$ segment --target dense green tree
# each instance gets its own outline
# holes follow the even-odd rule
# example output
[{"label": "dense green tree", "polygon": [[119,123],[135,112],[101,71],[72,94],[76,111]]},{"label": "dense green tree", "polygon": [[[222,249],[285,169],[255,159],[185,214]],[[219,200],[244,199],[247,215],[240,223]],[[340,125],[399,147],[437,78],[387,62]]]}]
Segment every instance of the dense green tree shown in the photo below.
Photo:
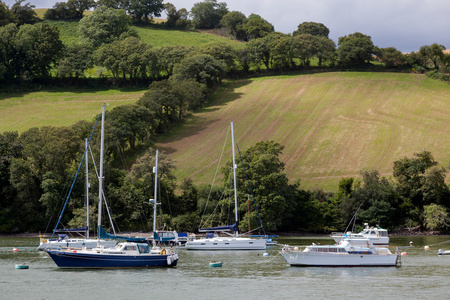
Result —
[{"label": "dense green tree", "polygon": [[250,67],[252,63],[251,56],[248,48],[247,45],[245,47],[239,48],[235,50],[236,60],[240,68],[244,73],[248,73],[250,69]]},{"label": "dense green tree", "polygon": [[173,73],[174,66],[181,62],[189,53],[193,52],[195,48],[181,45],[175,46],[165,46],[161,47],[156,51],[157,61],[157,68],[160,73],[162,73],[168,77],[172,75]]},{"label": "dense green tree", "polygon": [[115,107],[107,116],[107,121],[111,126],[115,137],[119,140],[120,150],[123,157],[126,148],[129,147],[134,150],[137,142],[144,142],[149,140],[152,136],[154,132],[154,117],[148,109],[142,106],[134,104]]},{"label": "dense green tree", "polygon": [[274,32],[274,28],[273,25],[261,17],[253,14],[249,16],[248,20],[242,27],[242,29],[246,32],[247,36],[247,39],[250,40],[264,37],[268,35],[272,32]]},{"label": "dense green tree", "polygon": [[346,66],[358,66],[362,65],[367,64],[371,61],[373,54],[378,54],[377,49],[374,45],[372,41],[370,36],[361,33],[357,32],[346,36],[338,38],[338,47],[337,52],[339,61],[341,65]]},{"label": "dense green tree", "polygon": [[204,55],[200,54],[186,57],[182,62],[178,64],[174,67],[173,76],[173,80],[178,81],[190,80],[191,79],[203,84],[204,84],[210,88],[217,84],[221,82],[221,81],[224,76],[225,72],[223,64],[209,55]]},{"label": "dense green tree", "polygon": [[425,225],[424,227],[431,230],[435,230],[448,229],[450,222],[450,218],[447,209],[444,207],[434,203],[424,206],[424,210],[423,217]]},{"label": "dense green tree", "polygon": [[235,65],[236,57],[234,48],[230,45],[222,42],[213,42],[208,44],[201,48],[201,52],[205,54],[210,55],[214,58],[222,63],[226,68],[226,72],[232,72],[236,67]]},{"label": "dense green tree", "polygon": [[278,68],[289,69],[293,68],[295,65],[294,59],[300,51],[300,44],[297,39],[295,39],[292,37],[287,35],[279,38],[276,42],[274,46],[271,51],[273,58],[273,65]]},{"label": "dense green tree", "polygon": [[270,68],[271,56],[272,51],[271,45],[269,45],[266,39],[253,39],[247,43],[247,47],[251,60],[259,70],[262,63],[268,70]]},{"label": "dense green tree", "polygon": [[107,68],[112,73],[115,78],[119,78],[121,75],[123,79],[129,78],[132,80],[139,77],[146,78],[150,67],[156,63],[156,58],[151,50],[151,46],[134,37],[125,38],[127,39],[115,41],[110,44],[104,44],[94,52],[93,56],[96,63]]},{"label": "dense green tree", "polygon": [[132,16],[134,20],[138,22],[142,20],[148,23],[151,18],[156,17],[160,17],[162,12],[164,8],[163,0],[128,0],[127,7],[127,12]]},{"label": "dense green tree", "polygon": [[205,0],[202,2],[198,2],[194,4],[190,12],[192,17],[193,25],[198,29],[208,29],[219,28],[221,19],[228,13],[227,4],[224,2],[217,2],[217,0]]},{"label": "dense green tree", "polygon": [[420,47],[419,53],[424,59],[429,67],[434,69],[437,70],[439,69],[439,65],[443,56],[444,56],[443,50],[445,50],[445,46],[441,45],[435,43],[429,46],[424,46]]},{"label": "dense green tree", "polygon": [[0,1],[0,27],[16,21],[15,17],[13,13],[6,4]]},{"label": "dense green tree", "polygon": [[328,38],[330,30],[322,23],[310,22],[304,22],[298,25],[298,29],[293,32],[293,36],[305,34],[309,34],[315,36],[320,36]]},{"label": "dense green tree", "polygon": [[122,34],[126,33],[130,30],[131,20],[124,10],[102,7],[98,7],[92,14],[81,19],[79,23],[79,32],[82,38],[88,42],[93,44],[95,48],[99,47],[103,43],[107,44],[119,39]]},{"label": "dense green tree", "polygon": [[45,12],[44,17],[45,19],[58,20],[67,20],[74,19],[76,18],[75,11],[70,9],[68,3],[64,2],[58,2],[52,7],[54,8],[49,9]]},{"label": "dense green tree", "polygon": [[64,58],[59,61],[58,68],[58,76],[65,77],[84,77],[84,72],[89,68],[94,66],[92,55],[93,55],[93,48],[91,44],[83,43],[76,44],[72,44],[68,46],[65,51]]},{"label": "dense green tree", "polygon": [[95,0],[68,0],[67,3],[70,10],[73,11],[74,16],[77,20],[83,18],[84,11],[90,10],[92,8],[96,6],[96,4]]},{"label": "dense green tree", "polygon": [[0,232],[11,232],[14,226],[14,216],[15,212],[12,207],[15,200],[17,191],[12,186],[10,183],[10,170],[12,159],[21,157],[22,145],[19,140],[17,132],[4,132],[2,135],[0,132]]},{"label": "dense green tree", "polygon": [[406,157],[394,162],[393,175],[397,182],[397,189],[400,195],[404,197],[406,203],[404,205],[409,209],[408,213],[412,219],[418,220],[423,212],[423,207],[428,204],[435,203],[449,207],[448,198],[448,187],[445,183],[445,169],[439,166],[432,155],[429,151],[424,151],[419,153],[415,153],[413,158]]},{"label": "dense green tree", "polygon": [[31,5],[29,2],[23,5],[21,4],[26,0],[16,0],[16,1],[11,8],[11,10],[16,20],[17,24],[17,25],[30,24],[34,24],[38,22],[40,20],[35,11],[34,12],[35,5]]},{"label": "dense green tree", "polygon": [[390,47],[386,48],[380,48],[381,54],[379,58],[385,65],[388,68],[400,67],[406,64],[406,59],[402,52],[393,47]]},{"label": "dense green tree", "polygon": [[[150,151],[138,158],[131,168],[130,172],[126,176],[125,181],[133,185],[138,189],[142,190],[142,194],[146,197],[147,201],[154,198],[155,176],[153,172],[153,168],[156,164],[154,151]],[[162,153],[160,151],[158,162],[158,203],[161,203],[161,210],[166,214],[172,214],[172,211],[176,206],[175,200],[176,178],[174,174],[174,163]]]},{"label": "dense green tree", "polygon": [[[273,141],[268,141],[264,142],[259,142],[245,151],[237,155],[236,162],[238,166],[236,170],[237,184],[237,189],[239,193],[239,199],[247,199],[246,195],[253,195],[255,199],[262,221],[266,230],[273,231],[278,229],[283,223],[283,218],[289,214],[288,212],[289,195],[293,188],[289,185],[287,176],[284,171],[284,164],[279,158],[284,147]],[[248,206],[247,201],[239,203],[239,211],[243,216],[248,210]],[[225,166],[222,171],[225,178],[233,178],[230,176],[231,168]],[[255,210],[254,205],[251,204],[253,212]],[[227,163],[228,166],[232,163]]]},{"label": "dense green tree", "polygon": [[0,34],[3,40],[3,46],[6,52],[6,58],[5,63],[6,69],[6,74],[9,78],[24,79],[29,79],[48,76],[50,70],[56,63],[60,57],[64,48],[63,44],[59,37],[59,30],[54,26],[44,23],[40,23],[32,25],[28,24],[22,25],[19,29],[13,24],[8,25],[0,29]]},{"label": "dense green tree", "polygon": [[245,31],[243,27],[247,22],[248,21],[246,16],[242,13],[238,11],[232,11],[223,16],[221,23],[222,27],[226,28],[228,33],[234,37],[239,40],[245,40],[247,36]]},{"label": "dense green tree", "polygon": [[352,207],[346,207],[347,211],[355,214],[360,206],[357,216],[357,220],[362,220],[370,224],[378,224],[381,226],[392,229],[399,225],[403,224],[399,214],[399,207],[401,199],[396,190],[394,185],[385,178],[380,176],[379,171],[362,171],[362,184],[353,191],[351,201],[355,205]]}]

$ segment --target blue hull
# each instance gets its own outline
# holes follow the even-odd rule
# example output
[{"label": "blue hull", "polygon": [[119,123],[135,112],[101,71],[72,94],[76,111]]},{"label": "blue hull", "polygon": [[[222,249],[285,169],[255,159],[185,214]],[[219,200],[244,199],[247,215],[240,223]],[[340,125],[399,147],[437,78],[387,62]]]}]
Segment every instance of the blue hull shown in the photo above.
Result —
[{"label": "blue hull", "polygon": [[173,261],[169,266],[167,260],[168,255],[140,255],[136,256],[126,255],[116,255],[110,254],[106,255],[102,254],[70,252],[54,250],[48,250],[47,252],[57,265],[59,268],[139,268],[162,267],[172,267],[177,265],[177,260]]}]

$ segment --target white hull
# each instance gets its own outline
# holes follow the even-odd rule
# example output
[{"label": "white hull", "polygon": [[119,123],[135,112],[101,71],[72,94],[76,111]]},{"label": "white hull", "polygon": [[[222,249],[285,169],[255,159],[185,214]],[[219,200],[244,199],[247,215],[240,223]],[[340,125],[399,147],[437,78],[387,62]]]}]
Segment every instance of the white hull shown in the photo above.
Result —
[{"label": "white hull", "polygon": [[[72,248],[73,249],[81,249],[83,248],[90,249],[94,248],[98,246],[98,239],[68,239],[66,240],[56,241],[52,241],[41,243],[37,250],[43,251],[47,249]],[[112,241],[100,240],[100,246],[107,248],[112,248],[116,246],[116,241]]]},{"label": "white hull", "polygon": [[358,267],[366,266],[373,267],[392,266],[396,266],[397,262],[397,255],[392,254],[388,255],[360,254],[336,254],[322,253],[300,252],[281,252],[282,255],[286,261],[288,263],[292,266],[308,266],[329,267],[327,266],[336,267]]},{"label": "white hull", "polygon": [[256,239],[237,237],[218,237],[216,238],[200,239],[189,241],[185,244],[185,248],[189,250],[266,250],[266,240],[262,239]]}]

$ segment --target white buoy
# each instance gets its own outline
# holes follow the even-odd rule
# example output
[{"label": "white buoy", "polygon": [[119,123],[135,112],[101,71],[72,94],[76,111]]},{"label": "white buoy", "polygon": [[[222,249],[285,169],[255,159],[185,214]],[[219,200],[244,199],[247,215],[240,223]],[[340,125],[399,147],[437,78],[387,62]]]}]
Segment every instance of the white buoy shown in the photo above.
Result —
[{"label": "white buoy", "polygon": [[401,255],[407,255],[407,252],[401,252]]},{"label": "white buoy", "polygon": [[263,256],[269,256],[269,253],[264,253]]},{"label": "white buoy", "polygon": [[14,252],[18,252],[18,249],[17,248],[13,248],[12,251]]},{"label": "white buoy", "polygon": [[430,249],[428,245],[426,245],[425,247],[424,245],[424,250],[429,250]]}]

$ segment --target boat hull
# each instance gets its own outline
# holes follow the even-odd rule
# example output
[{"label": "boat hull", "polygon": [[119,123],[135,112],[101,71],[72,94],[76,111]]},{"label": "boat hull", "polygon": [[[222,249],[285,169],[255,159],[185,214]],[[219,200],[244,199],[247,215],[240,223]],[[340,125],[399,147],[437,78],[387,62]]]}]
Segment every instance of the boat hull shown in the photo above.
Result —
[{"label": "boat hull", "polygon": [[[168,255],[153,254],[149,255],[122,255],[97,253],[85,253],[69,251],[47,250],[47,252],[57,265],[60,268],[140,268],[163,267],[173,267],[177,265],[178,257],[176,254]],[[171,262],[169,265],[169,259]],[[168,259],[169,255],[171,258]]]},{"label": "boat hull", "polygon": [[201,239],[189,241],[185,244],[185,248],[189,250],[266,250],[266,240],[262,239],[238,238],[212,238],[210,239]]},{"label": "boat hull", "polygon": [[397,265],[397,255],[393,254],[387,255],[361,254],[336,254],[322,253],[300,252],[281,252],[282,255],[286,262],[293,266],[306,266],[329,267],[393,267]]}]

